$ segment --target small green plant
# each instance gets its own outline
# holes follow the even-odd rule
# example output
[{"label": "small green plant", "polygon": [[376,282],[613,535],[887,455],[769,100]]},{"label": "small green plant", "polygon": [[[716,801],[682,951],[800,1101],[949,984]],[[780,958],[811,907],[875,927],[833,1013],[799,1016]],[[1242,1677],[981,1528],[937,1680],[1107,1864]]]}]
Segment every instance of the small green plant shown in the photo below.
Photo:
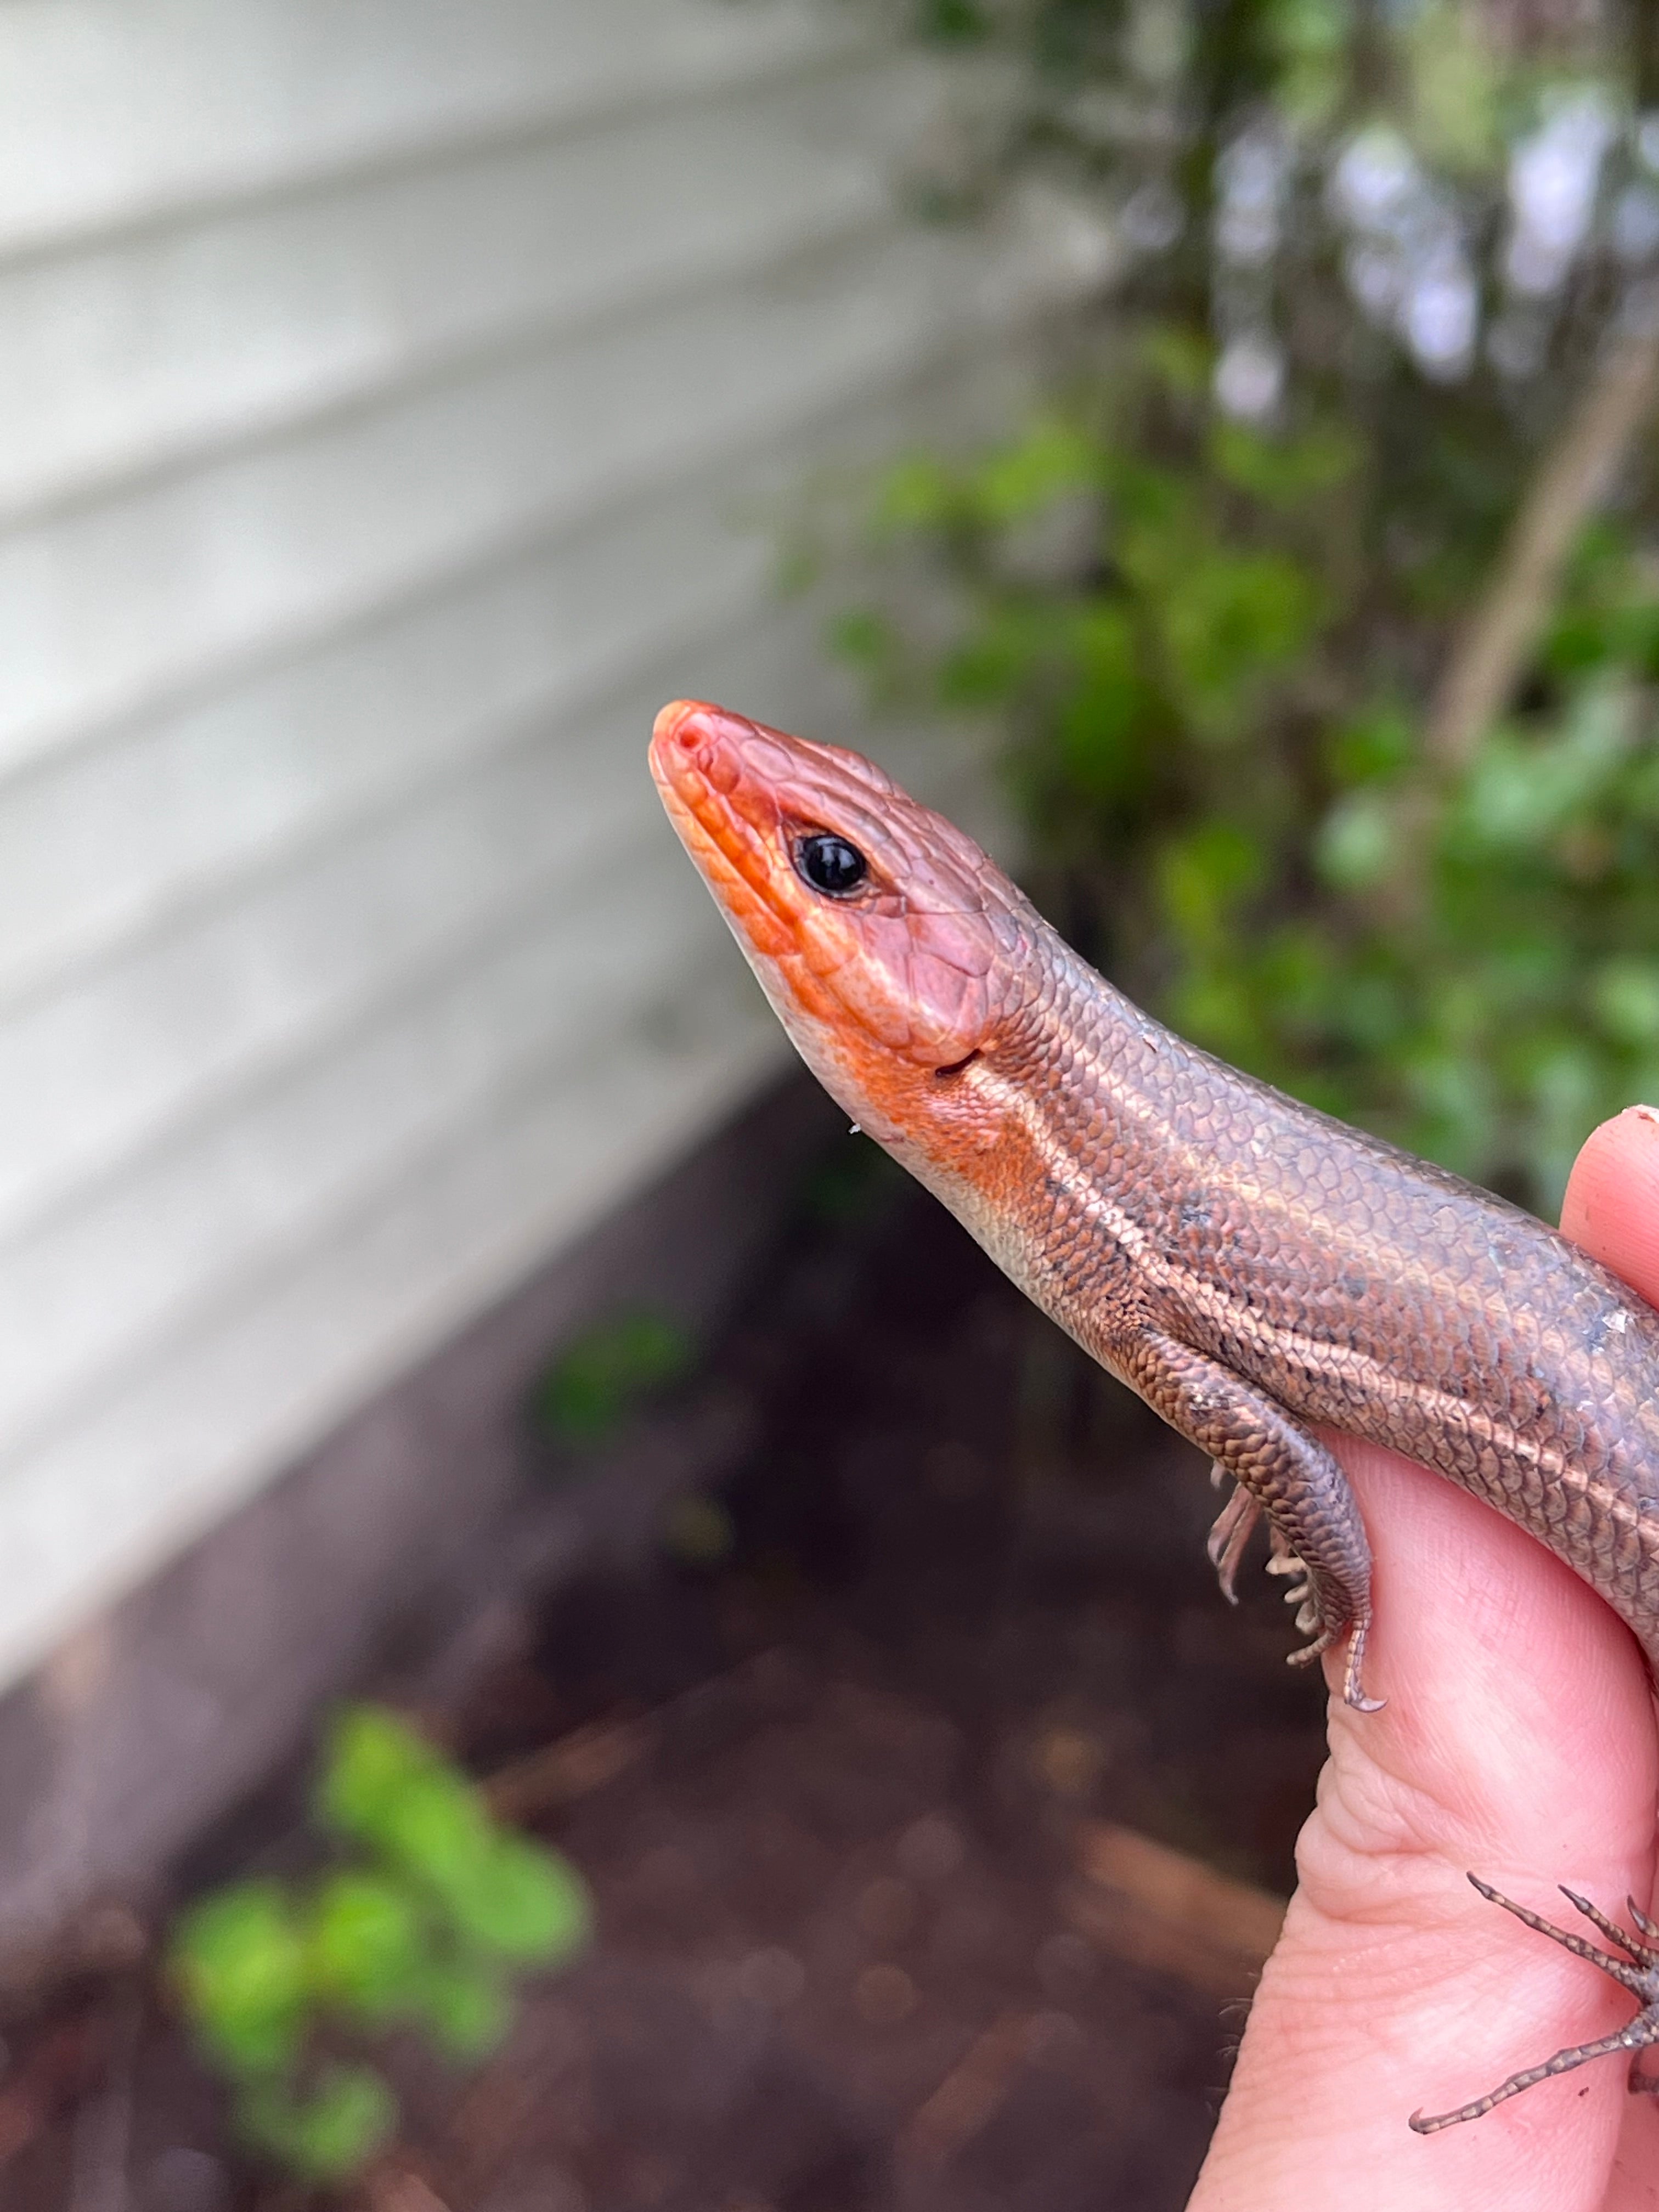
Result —
[{"label": "small green plant", "polygon": [[362,1705],[342,1711],[331,1729],[315,1803],[316,1820],[343,1852],[343,1861],[307,1881],[249,1879],[210,1893],[180,1917],[168,1951],[170,1975],[200,2049],[230,2086],[236,2126],[250,2145],[307,2184],[337,2185],[357,2173],[392,2135],[397,2101],[378,2069],[327,2048],[346,2033],[415,2029],[455,2062],[477,2063],[501,2040],[511,2022],[514,1976],[568,1962],[587,1941],[591,1910],[580,1878],[559,1856],[495,1820],[477,1788],[389,1711]]},{"label": "small green plant", "polygon": [[652,1395],[684,1378],[694,1363],[695,1347],[686,1328],[669,1316],[649,1310],[639,1310],[612,1316],[576,1338],[541,1379],[532,1394],[532,1413],[538,1427],[556,1442],[583,1448],[604,1443]]}]

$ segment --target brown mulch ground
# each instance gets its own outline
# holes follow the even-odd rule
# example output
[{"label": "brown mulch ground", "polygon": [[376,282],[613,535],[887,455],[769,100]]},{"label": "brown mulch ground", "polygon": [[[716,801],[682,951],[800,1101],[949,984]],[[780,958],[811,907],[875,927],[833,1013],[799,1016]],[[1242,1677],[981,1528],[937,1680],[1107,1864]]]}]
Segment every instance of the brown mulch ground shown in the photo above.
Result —
[{"label": "brown mulch ground", "polygon": [[[1123,2212],[1180,2206],[1202,2156],[1241,2012],[1188,1976],[1127,1964],[1089,1902],[1089,1838],[1121,1822],[1249,1881],[1282,1891],[1322,1752],[1318,1686],[1285,1669],[1288,1631],[1268,1585],[1232,1614],[1219,1602],[1201,1546],[1215,1498],[1191,1456],[1037,1320],[928,1200],[873,1179],[829,1221],[799,1230],[688,1395],[743,1403],[750,1441],[714,1485],[721,1515],[671,1511],[647,1566],[593,1575],[524,1610],[510,1648],[441,1717],[447,1736],[521,1817],[577,1862],[595,1892],[599,1941],[575,1969],[530,1991],[511,2042],[471,2078],[455,2078],[416,2049],[388,2055],[404,2102],[404,2135],[356,2200],[372,2212]],[[0,2096],[0,2208],[22,2212],[295,2212],[305,2200],[246,2164],[224,2136],[219,2100],[140,1967],[121,1961],[132,1925],[110,1919],[102,1963],[12,2028]],[[209,1840],[179,1875],[182,1888],[291,1851],[298,1792],[285,1784]],[[710,1564],[709,1528],[731,1540]]]}]

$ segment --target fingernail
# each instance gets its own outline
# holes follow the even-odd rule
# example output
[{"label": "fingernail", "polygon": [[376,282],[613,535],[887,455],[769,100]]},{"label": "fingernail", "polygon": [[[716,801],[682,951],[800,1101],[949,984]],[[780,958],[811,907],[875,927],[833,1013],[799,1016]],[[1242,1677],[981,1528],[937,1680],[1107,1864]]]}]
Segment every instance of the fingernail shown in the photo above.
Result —
[{"label": "fingernail", "polygon": [[1624,1109],[1620,1118],[1632,1117],[1639,1119],[1659,1128],[1659,1107],[1639,1103],[1632,1105]]}]

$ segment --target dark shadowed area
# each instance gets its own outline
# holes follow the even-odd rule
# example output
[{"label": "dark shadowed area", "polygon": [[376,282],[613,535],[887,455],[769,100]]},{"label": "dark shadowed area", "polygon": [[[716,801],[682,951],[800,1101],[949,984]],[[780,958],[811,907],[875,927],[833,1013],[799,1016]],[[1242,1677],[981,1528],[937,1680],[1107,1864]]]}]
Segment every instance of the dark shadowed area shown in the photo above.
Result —
[{"label": "dark shadowed area", "polygon": [[[739,1316],[695,1375],[602,1450],[546,1455],[547,1482],[612,1481],[666,1431],[736,1439],[729,1455],[667,1508],[645,1571],[592,1571],[514,1608],[488,1665],[459,1685],[383,1681],[490,1784],[493,1802],[567,1853],[593,1888],[598,1942],[573,1971],[532,1985],[511,2039],[476,2073],[450,2072],[412,2045],[390,2052],[406,2124],[353,2201],[380,2212],[1037,2212],[1179,2206],[1200,2160],[1248,1994],[1254,1884],[1283,1893],[1322,1748],[1317,1687],[1285,1669],[1284,1616],[1261,1584],[1230,1615],[1202,1556],[1213,1497],[1194,1458],[1036,1318],[947,1218],[867,1150],[842,1140]],[[246,2162],[129,1927],[103,1929],[115,1952],[10,2030],[15,2060],[0,2104],[1,2203],[90,2206],[101,2143],[119,2148],[143,2212],[289,2212],[308,2199]],[[307,1861],[300,1778],[277,1779],[178,1870],[180,1893]],[[1180,1892],[1125,1864],[1119,1823],[1227,1874],[1184,1930]]]}]

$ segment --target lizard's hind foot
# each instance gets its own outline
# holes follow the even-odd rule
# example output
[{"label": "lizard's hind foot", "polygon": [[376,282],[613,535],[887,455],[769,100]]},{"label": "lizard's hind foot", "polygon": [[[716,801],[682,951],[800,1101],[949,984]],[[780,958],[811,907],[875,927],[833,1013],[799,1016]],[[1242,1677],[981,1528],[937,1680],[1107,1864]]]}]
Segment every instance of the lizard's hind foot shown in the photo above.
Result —
[{"label": "lizard's hind foot", "polygon": [[1536,2082],[1572,2070],[1592,2059],[1623,2051],[1632,2055],[1628,2086],[1632,2092],[1659,2094],[1659,2080],[1640,2071],[1640,2052],[1659,2041],[1659,1926],[1628,1899],[1626,1906],[1639,1934],[1627,1934],[1586,1899],[1563,1887],[1567,1900],[1626,1955],[1618,1958],[1574,1933],[1557,1927],[1497,1891],[1471,1873],[1468,1878],[1478,1892],[1538,1932],[1595,1966],[1639,1999],[1642,2008],[1623,2029],[1595,2041],[1565,2049],[1537,2065],[1514,2075],[1487,2094],[1453,2111],[1437,2115],[1412,2114],[1408,2125],[1424,2136],[1482,2115]]}]

